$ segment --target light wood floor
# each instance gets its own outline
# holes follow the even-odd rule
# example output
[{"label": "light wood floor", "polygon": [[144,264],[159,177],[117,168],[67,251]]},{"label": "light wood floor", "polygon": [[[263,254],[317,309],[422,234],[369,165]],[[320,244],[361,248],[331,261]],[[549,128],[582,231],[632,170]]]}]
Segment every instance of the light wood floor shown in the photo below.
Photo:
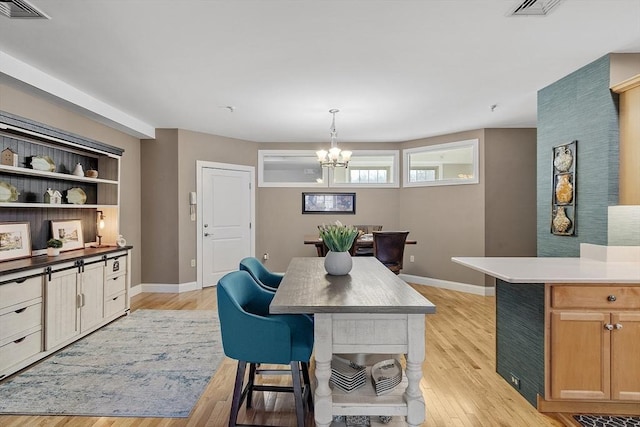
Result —
[{"label": "light wood floor", "polygon": [[[553,418],[540,414],[505,381],[495,373],[495,299],[416,285],[417,290],[437,306],[437,314],[427,316],[427,356],[423,367],[424,377],[421,384],[427,407],[427,419],[423,425],[427,427],[456,426],[462,427],[477,426],[496,427],[563,426],[561,414],[554,414]],[[202,426],[218,427],[227,425],[235,370],[235,362],[225,358],[189,417],[185,419],[79,417],[57,416],[0,416],[0,426],[7,427],[27,426],[108,427],[168,426],[173,427]],[[215,288],[179,294],[142,294],[133,298],[132,309],[213,310],[216,306]],[[292,395],[288,394],[257,393],[253,409],[246,413],[242,410],[239,422],[288,426],[295,426]],[[313,426],[313,415],[309,414],[306,425]],[[280,376],[273,381],[285,381],[286,376]]]}]

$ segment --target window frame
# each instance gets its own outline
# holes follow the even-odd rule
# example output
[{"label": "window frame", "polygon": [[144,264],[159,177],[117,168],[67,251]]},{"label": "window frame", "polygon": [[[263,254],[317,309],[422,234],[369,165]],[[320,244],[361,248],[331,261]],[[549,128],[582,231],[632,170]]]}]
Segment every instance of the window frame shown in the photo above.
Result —
[{"label": "window frame", "polygon": [[[480,168],[479,161],[479,139],[470,139],[461,141],[417,147],[403,150],[403,187],[414,187],[437,186],[456,185],[479,184],[479,179]],[[431,181],[410,182],[410,178],[411,164],[410,155],[428,152],[434,152],[461,148],[472,147],[473,178],[467,178],[443,179]],[[440,171],[444,163],[433,163]]]},{"label": "window frame", "polygon": [[[329,172],[329,176],[328,183],[330,188],[400,188],[400,150],[352,150],[352,160],[357,158],[357,156],[393,156],[393,162],[383,168],[392,168],[388,173],[389,177],[393,179],[393,182],[387,183],[354,183],[350,182],[340,183],[334,182],[335,177],[332,168]],[[362,168],[358,167],[358,169],[366,169]]]},{"label": "window frame", "polygon": [[258,187],[298,187],[321,188],[328,188],[329,174],[326,168],[322,168],[322,182],[301,182],[289,181],[267,182],[264,179],[264,159],[269,156],[290,157],[310,157],[317,158],[314,150],[258,150]]}]

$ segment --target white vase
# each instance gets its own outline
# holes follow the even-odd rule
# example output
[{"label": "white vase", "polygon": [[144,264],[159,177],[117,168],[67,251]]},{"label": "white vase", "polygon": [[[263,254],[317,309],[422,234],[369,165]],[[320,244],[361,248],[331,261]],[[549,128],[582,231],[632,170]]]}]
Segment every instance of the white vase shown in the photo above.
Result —
[{"label": "white vase", "polygon": [[47,255],[51,257],[58,256],[60,255],[60,249],[58,248],[47,247]]},{"label": "white vase", "polygon": [[352,268],[352,260],[351,255],[347,252],[337,252],[329,251],[325,257],[324,264],[325,269],[328,274],[337,276],[349,274]]},{"label": "white vase", "polygon": [[74,169],[73,174],[73,175],[78,176],[84,177],[84,171],[82,165],[79,163],[77,163]]}]

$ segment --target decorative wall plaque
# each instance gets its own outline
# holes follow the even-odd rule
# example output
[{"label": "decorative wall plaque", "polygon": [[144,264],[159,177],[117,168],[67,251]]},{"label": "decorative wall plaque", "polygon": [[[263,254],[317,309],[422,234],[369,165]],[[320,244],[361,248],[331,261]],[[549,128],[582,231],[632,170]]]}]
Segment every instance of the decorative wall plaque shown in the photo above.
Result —
[{"label": "decorative wall plaque", "polygon": [[557,235],[570,236],[576,234],[576,186],[577,154],[577,139],[569,143],[556,146],[552,148],[552,198],[551,221],[551,233]]}]

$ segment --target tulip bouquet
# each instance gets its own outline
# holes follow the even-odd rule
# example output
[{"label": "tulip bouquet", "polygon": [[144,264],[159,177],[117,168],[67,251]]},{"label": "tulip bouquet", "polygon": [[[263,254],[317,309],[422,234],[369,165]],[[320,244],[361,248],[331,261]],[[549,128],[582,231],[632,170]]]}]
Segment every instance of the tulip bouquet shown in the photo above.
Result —
[{"label": "tulip bouquet", "polygon": [[359,236],[359,230],[353,226],[343,225],[340,221],[336,221],[335,224],[326,225],[324,224],[318,226],[320,236],[330,251],[337,252],[348,252],[352,246],[354,241]]}]

